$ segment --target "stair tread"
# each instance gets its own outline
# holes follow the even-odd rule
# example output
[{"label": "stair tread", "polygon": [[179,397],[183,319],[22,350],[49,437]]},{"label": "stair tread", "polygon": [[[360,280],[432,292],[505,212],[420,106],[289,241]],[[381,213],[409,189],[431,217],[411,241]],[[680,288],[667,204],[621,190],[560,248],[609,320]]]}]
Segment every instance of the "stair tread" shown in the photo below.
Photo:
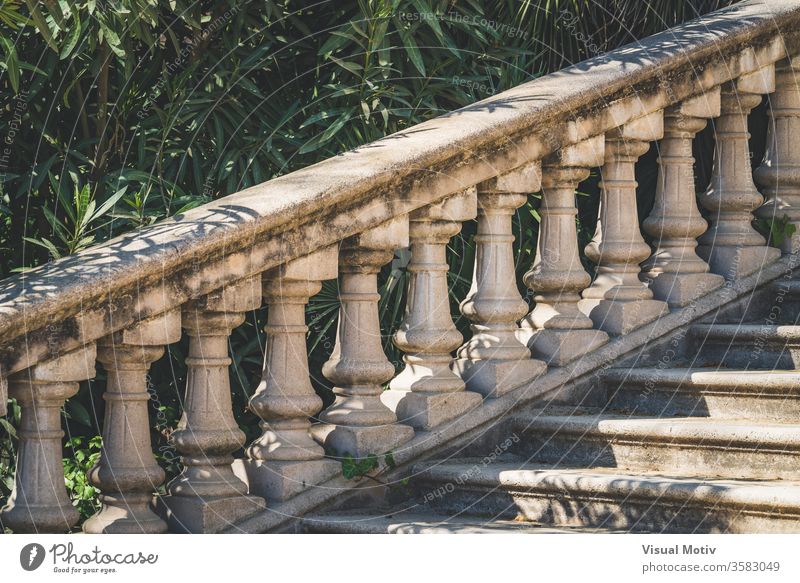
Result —
[{"label": "stair tread", "polygon": [[800,449],[800,424],[765,420],[739,419],[708,417],[663,417],[637,416],[609,413],[593,414],[574,414],[558,415],[546,414],[517,416],[514,424],[519,427],[524,423],[525,430],[557,430],[563,432],[601,435],[620,438],[624,437],[657,440],[671,439],[683,442],[699,441],[705,443],[733,443],[752,446],[771,446],[786,450]]},{"label": "stair tread", "polygon": [[714,323],[710,324],[693,324],[691,330],[694,335],[709,338],[730,338],[735,336],[740,339],[755,339],[761,337],[767,337],[785,339],[800,339],[800,326],[787,324],[739,323],[731,324]]},{"label": "stair tread", "polygon": [[415,478],[443,482],[461,483],[461,487],[468,486],[517,491],[531,491],[580,492],[584,494],[651,497],[701,503],[744,504],[750,507],[761,507],[767,509],[778,507],[800,514],[800,481],[776,480],[748,480],[694,476],[665,475],[655,472],[632,472],[612,467],[594,467],[590,468],[562,467],[555,468],[546,464],[507,462],[503,461],[485,465],[475,462],[457,460],[444,462],[428,462],[414,466]]},{"label": "stair tread", "polygon": [[448,516],[422,511],[402,510],[398,512],[387,511],[385,514],[345,511],[332,512],[306,516],[304,522],[311,531],[353,534],[499,534],[512,532],[518,534],[594,533],[610,533],[615,531],[600,528],[563,526],[557,527],[539,523],[497,519],[483,519],[473,516]]},{"label": "stair tread", "polygon": [[636,383],[649,382],[672,386],[682,386],[735,389],[745,392],[785,393],[800,390],[800,372],[791,370],[747,370],[725,369],[717,367],[697,367],[658,369],[642,367],[644,368],[610,369],[604,376],[604,381],[623,383],[627,382]]}]

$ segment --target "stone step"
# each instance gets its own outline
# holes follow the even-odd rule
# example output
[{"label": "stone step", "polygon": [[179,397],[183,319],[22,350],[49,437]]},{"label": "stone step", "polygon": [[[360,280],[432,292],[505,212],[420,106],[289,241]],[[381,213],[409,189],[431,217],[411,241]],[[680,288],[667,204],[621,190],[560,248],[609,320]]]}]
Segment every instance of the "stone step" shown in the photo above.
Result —
[{"label": "stone step", "polygon": [[515,450],[538,462],[587,467],[603,466],[684,474],[689,473],[711,476],[724,476],[751,479],[800,479],[800,425],[760,422],[742,419],[715,419],[695,417],[654,418],[604,414],[582,415],[557,415],[532,413],[514,418],[514,428],[522,437]]},{"label": "stone step", "polygon": [[420,464],[414,468],[414,484],[421,501],[425,501],[432,512],[443,514],[462,513],[504,520],[525,520],[557,526],[588,526],[630,531],[659,532],[739,533],[800,533],[800,482],[768,482],[679,478],[643,473],[631,474],[608,468],[582,469],[553,469],[546,466],[496,462],[491,464],[451,461]]},{"label": "stone step", "polygon": [[608,394],[609,408],[639,415],[722,417],[792,421],[800,421],[800,373],[795,371],[746,371],[709,368],[686,368],[672,369],[635,368],[631,369],[611,369],[605,373],[602,380]]},{"label": "stone step", "polygon": [[769,314],[776,316],[779,321],[783,323],[800,323],[800,280],[789,280],[781,279],[774,282],[770,285],[770,293],[769,297],[772,305]]},{"label": "stone step", "polygon": [[800,369],[800,326],[763,324],[718,324],[698,324],[691,327],[690,332],[693,346],[699,354],[698,361],[692,364],[707,366],[725,365],[725,367],[749,370],[756,369],[776,369],[795,370]]},{"label": "stone step", "polygon": [[423,511],[404,511],[388,514],[343,511],[309,515],[303,518],[302,530],[307,533],[370,534],[500,534],[504,533],[527,534],[602,533],[609,533],[609,530],[577,526],[556,527],[524,521],[483,519],[473,516],[449,516],[427,513]]}]

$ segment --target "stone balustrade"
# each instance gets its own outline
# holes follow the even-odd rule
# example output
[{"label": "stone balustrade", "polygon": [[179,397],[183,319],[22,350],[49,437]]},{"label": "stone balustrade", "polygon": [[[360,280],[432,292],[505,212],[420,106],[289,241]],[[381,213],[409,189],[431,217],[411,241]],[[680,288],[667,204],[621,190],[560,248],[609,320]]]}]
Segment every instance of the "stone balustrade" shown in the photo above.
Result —
[{"label": "stone balustrade", "polygon": [[[798,249],[799,233],[790,235],[776,248],[752,227],[754,217],[800,224],[800,156],[790,141],[799,130],[800,0],[749,1],[570,69],[544,77],[413,129],[401,140],[386,140],[244,191],[0,284],[0,404],[4,409],[6,388],[22,409],[14,491],[0,513],[1,525],[15,532],[67,532],[79,522],[63,482],[61,408],[100,363],[107,375],[102,455],[87,477],[101,492],[102,509],[82,525],[88,533],[214,532],[338,479],[343,456],[362,458],[400,451],[413,442],[439,448],[449,426],[499,397],[535,384],[548,371],[564,367],[673,311]],[[181,421],[170,439],[180,456],[183,472],[168,483],[151,450],[147,383],[148,368],[185,332],[188,337],[187,376]],[[267,305],[266,347],[262,374],[248,405],[260,421],[261,436],[248,444],[232,413],[228,338],[247,312]],[[338,278],[340,308],[335,346],[323,370],[336,399],[325,409],[308,376],[306,305],[325,281]],[[400,371],[386,358],[380,329],[378,275],[400,248],[411,254],[405,316],[392,339],[404,355]],[[448,242],[475,219],[473,285],[459,306],[471,329],[465,339],[454,323],[448,292]],[[576,191],[594,168],[601,176],[599,214],[583,265],[576,221]],[[515,259],[521,233],[514,231],[514,215],[540,192],[540,224],[534,259],[518,282]],[[696,198],[691,140],[711,119],[717,139],[709,189]],[[639,224],[635,164],[657,142],[659,175],[652,211]],[[760,167],[751,172],[747,115],[767,94],[771,106],[767,153]]]}]

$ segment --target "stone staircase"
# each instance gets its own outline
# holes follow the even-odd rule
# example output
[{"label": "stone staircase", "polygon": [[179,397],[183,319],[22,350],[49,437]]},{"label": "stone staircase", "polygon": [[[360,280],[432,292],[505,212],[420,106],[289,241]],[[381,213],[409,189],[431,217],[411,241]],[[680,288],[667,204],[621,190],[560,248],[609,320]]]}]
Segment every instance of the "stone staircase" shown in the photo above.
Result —
[{"label": "stone staircase", "polygon": [[[13,490],[0,501],[0,532],[45,533],[270,532],[307,529],[319,532],[530,532],[617,531],[800,532],[800,488],[797,362],[800,357],[800,153],[792,140],[800,131],[800,0],[748,0],[522,85],[341,155],[249,188],[0,282],[0,416],[9,396],[20,407]],[[97,412],[103,450],[84,478],[101,493],[98,513],[83,522],[65,482],[62,409],[102,368]],[[150,374],[169,347],[179,342],[186,371],[178,422],[166,444],[155,436]],[[231,386],[229,337],[255,331],[243,324],[254,309],[266,311],[263,364],[248,393],[249,416],[242,416]],[[406,270],[403,316],[391,337],[403,360],[390,362],[380,315],[384,273]],[[309,359],[308,328],[321,315],[312,299],[336,279],[338,322]],[[713,118],[714,154],[708,187],[697,193],[693,140]],[[597,218],[580,216],[581,226],[595,232],[588,244],[577,228],[577,194],[594,171],[600,175]],[[639,208],[636,175],[657,143],[658,176],[651,209]],[[748,118],[769,95],[765,155],[754,171]],[[536,209],[539,231],[517,232],[513,216]],[[355,460],[372,474],[355,482],[345,464]],[[472,272],[469,290],[449,286],[455,265],[461,278]],[[462,254],[450,242],[461,232],[475,252]],[[167,482],[165,447],[181,471]],[[321,382],[336,396],[326,407],[317,391]],[[469,331],[454,322],[455,302]],[[770,226],[769,242],[753,225]]]},{"label": "stone staircase", "polygon": [[795,326],[792,311],[783,314],[788,323],[698,324],[689,327],[685,347],[673,368],[623,367],[606,369],[595,388],[603,400],[593,406],[558,404],[516,414],[508,427],[516,443],[498,458],[454,458],[417,464],[409,476],[412,494],[407,500],[368,512],[340,511],[306,517],[306,530],[313,532],[525,532],[536,533],[590,531],[685,532],[724,533],[747,532],[800,532],[800,373],[797,369],[800,326]]}]

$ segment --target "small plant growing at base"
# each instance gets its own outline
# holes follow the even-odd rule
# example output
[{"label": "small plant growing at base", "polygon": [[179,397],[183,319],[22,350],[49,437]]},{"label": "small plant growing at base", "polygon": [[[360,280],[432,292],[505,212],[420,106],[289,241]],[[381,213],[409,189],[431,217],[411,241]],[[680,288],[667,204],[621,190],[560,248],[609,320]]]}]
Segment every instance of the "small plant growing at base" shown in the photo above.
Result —
[{"label": "small plant growing at base", "polygon": [[770,219],[756,219],[754,224],[757,230],[768,239],[769,243],[776,246],[780,246],[785,241],[791,238],[798,228],[792,223],[790,218],[785,214],[780,218],[774,217]]},{"label": "small plant growing at base", "polygon": [[[335,454],[332,456],[341,458],[343,476],[347,479],[357,479],[363,477],[369,477],[374,480],[376,479],[366,475],[372,471],[380,467],[379,456],[374,454],[370,454],[363,458],[356,458],[350,454],[346,454],[341,457]],[[396,465],[392,452],[387,452],[383,457],[384,464],[390,469],[394,469]]]}]

